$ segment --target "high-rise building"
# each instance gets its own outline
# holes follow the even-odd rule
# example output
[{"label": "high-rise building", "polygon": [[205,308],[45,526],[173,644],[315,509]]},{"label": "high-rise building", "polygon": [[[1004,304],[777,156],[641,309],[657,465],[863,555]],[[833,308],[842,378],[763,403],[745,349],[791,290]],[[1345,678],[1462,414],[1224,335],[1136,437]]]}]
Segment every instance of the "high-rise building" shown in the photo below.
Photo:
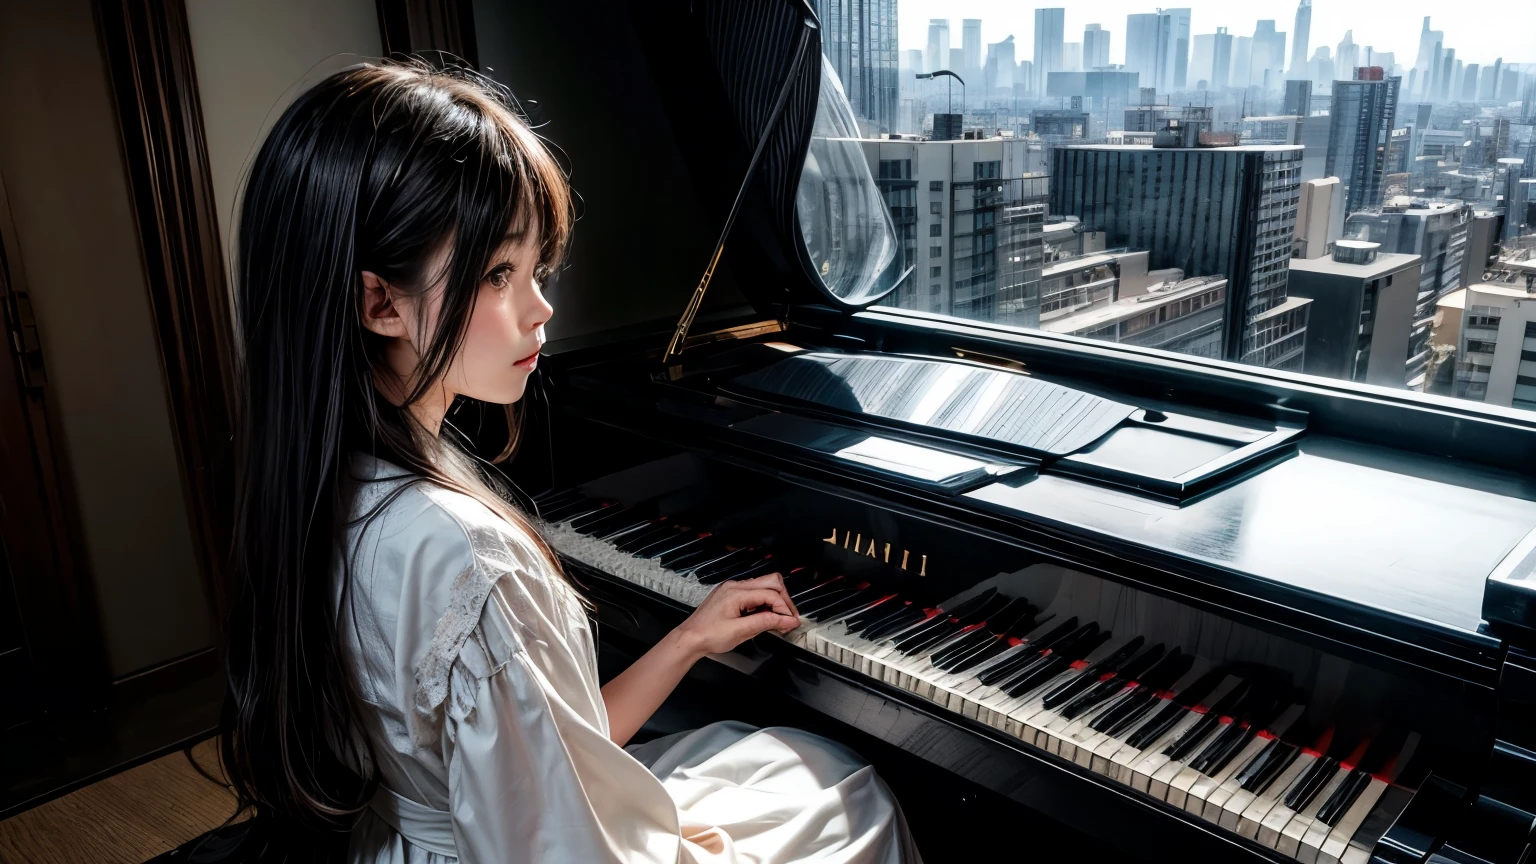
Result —
[{"label": "high-rise building", "polygon": [[1062,71],[1081,72],[1083,68],[1082,62],[1083,56],[1081,42],[1064,42],[1062,52]]},{"label": "high-rise building", "polygon": [[1473,63],[1467,65],[1462,79],[1462,83],[1457,96],[1462,102],[1477,102],[1477,88],[1480,70],[1480,64]]},{"label": "high-rise building", "polygon": [[1444,39],[1444,31],[1430,30],[1430,16],[1425,16],[1423,20],[1420,43],[1416,60],[1413,69],[1417,74],[1418,82],[1417,98],[1429,99],[1431,90],[1429,83],[1438,64],[1438,54]]},{"label": "high-rise building", "polygon": [[962,75],[972,75],[979,74],[982,64],[981,19],[963,19],[962,24]]},{"label": "high-rise building", "polygon": [[1524,261],[1493,265],[1503,271],[1496,282],[1477,281],[1470,287],[1453,292],[1440,301],[1436,321],[1434,341],[1437,351],[1446,351],[1455,361],[1452,396],[1528,410],[1536,409],[1536,363],[1527,359],[1536,344],[1536,290],[1536,263]]},{"label": "high-rise building", "polygon": [[1159,15],[1155,13],[1127,15],[1127,22],[1125,52],[1125,71],[1139,74],[1140,86],[1147,87],[1157,86],[1159,34]]},{"label": "high-rise building", "polygon": [[1043,228],[1046,211],[1046,177],[1025,177],[1033,141],[993,138],[981,140],[862,140],[864,154],[877,178],[905,249],[910,244],[912,273],[897,290],[892,302],[899,307],[1032,327],[1039,324],[1039,286],[1044,247]]},{"label": "high-rise building", "polygon": [[1312,90],[1312,81],[1307,79],[1298,80],[1288,79],[1285,83],[1285,93],[1282,114],[1306,117],[1310,116],[1310,106]]},{"label": "high-rise building", "polygon": [[900,94],[897,37],[897,0],[817,0],[816,9],[821,25],[824,53],[837,73],[856,116],[869,123],[875,133],[896,131],[898,102]]},{"label": "high-rise building", "polygon": [[1211,83],[1214,76],[1214,64],[1215,34],[1200,34],[1194,36],[1192,42],[1192,54],[1188,71],[1188,83],[1192,89],[1214,89]]},{"label": "high-rise building", "polygon": [[1334,59],[1334,80],[1349,80],[1354,78],[1355,70],[1359,65],[1359,50],[1352,37],[1352,30],[1347,30],[1344,37],[1336,48]]},{"label": "high-rise building", "polygon": [[950,46],[949,23],[948,19],[930,19],[927,44],[925,55],[925,71],[929,73],[949,68]]},{"label": "high-rise building", "polygon": [[1034,25],[1034,52],[1033,57],[1034,93],[1044,94],[1048,72],[1063,70],[1064,19],[1066,9],[1058,7],[1036,9]]},{"label": "high-rise building", "polygon": [[1335,76],[1331,47],[1325,45],[1317,47],[1307,69],[1314,86],[1320,88],[1331,88],[1331,83]]},{"label": "high-rise building", "polygon": [[1300,0],[1295,19],[1290,65],[1287,71],[1289,79],[1308,78],[1308,59],[1311,13],[1311,0]]},{"label": "high-rise building", "polygon": [[1253,42],[1250,83],[1264,87],[1266,91],[1280,89],[1284,67],[1286,34],[1276,30],[1275,21],[1267,19],[1257,21]]},{"label": "high-rise building", "polygon": [[989,95],[1001,95],[1005,98],[1011,97],[1017,65],[1013,36],[1009,35],[1002,42],[988,44],[984,72],[984,85]]},{"label": "high-rise building", "polygon": [[1233,59],[1230,77],[1231,86],[1242,87],[1249,87],[1253,82],[1253,37],[1239,36],[1234,38],[1232,55]]},{"label": "high-rise building", "polygon": [[1380,67],[1366,67],[1358,70],[1355,81],[1334,81],[1330,113],[1329,146],[1325,171],[1327,175],[1340,177],[1345,187],[1346,209],[1349,213],[1381,206],[1383,198],[1383,179],[1391,130],[1394,125],[1401,78],[1384,76]]},{"label": "high-rise building", "polygon": [[1107,246],[1148,250],[1152,268],[1179,268],[1188,276],[1224,275],[1229,281],[1223,342],[1226,358],[1273,368],[1301,369],[1309,301],[1286,296],[1285,286],[1293,239],[1299,194],[1300,146],[1157,147],[1141,145],[1083,144],[1058,146],[1052,151],[1051,212],[1079,217],[1085,229],[1105,232]]},{"label": "high-rise building", "polygon": [[1330,378],[1397,388],[1405,387],[1409,339],[1415,307],[1415,290],[1418,283],[1420,259],[1415,255],[1379,252],[1379,243],[1357,240],[1338,240],[1330,256],[1290,261],[1287,296],[1311,298],[1303,372]]},{"label": "high-rise building", "polygon": [[1180,270],[1149,271],[1147,251],[1097,251],[1046,263],[1041,278],[1041,329],[1047,332],[1084,337],[1205,357],[1221,358],[1224,313],[1228,280],[1218,275],[1185,279]]},{"label": "high-rise building", "polygon": [[1188,7],[1158,10],[1158,77],[1154,86],[1165,92],[1179,91],[1186,89],[1191,46],[1191,11]]},{"label": "high-rise building", "polygon": [[1084,32],[1082,45],[1083,55],[1083,69],[1086,71],[1109,65],[1110,43],[1110,31],[1104,30],[1100,24],[1093,23],[1087,25]]},{"label": "high-rise building", "polygon": [[1293,244],[1293,259],[1316,259],[1324,256],[1333,242],[1341,238],[1344,225],[1343,200],[1338,177],[1304,180],[1301,185],[1295,234]]},{"label": "high-rise building", "polygon": [[1350,215],[1345,224],[1344,237],[1380,243],[1382,251],[1420,256],[1421,262],[1413,322],[1408,341],[1406,385],[1411,389],[1420,390],[1424,388],[1430,356],[1430,332],[1438,301],[1460,287],[1473,209],[1462,202],[1440,202],[1406,207],[1388,207],[1381,210]]}]

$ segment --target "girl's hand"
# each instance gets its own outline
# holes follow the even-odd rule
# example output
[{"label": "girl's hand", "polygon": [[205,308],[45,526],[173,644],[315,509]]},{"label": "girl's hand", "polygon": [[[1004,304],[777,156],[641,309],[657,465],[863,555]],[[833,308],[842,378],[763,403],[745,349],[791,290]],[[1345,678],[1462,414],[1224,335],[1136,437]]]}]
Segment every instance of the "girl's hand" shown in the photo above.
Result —
[{"label": "girl's hand", "polygon": [[771,630],[787,632],[800,624],[798,613],[788,595],[781,576],[775,573],[746,580],[724,582],[718,585],[695,610],[674,632],[679,641],[696,657],[726,652],[757,634]]}]

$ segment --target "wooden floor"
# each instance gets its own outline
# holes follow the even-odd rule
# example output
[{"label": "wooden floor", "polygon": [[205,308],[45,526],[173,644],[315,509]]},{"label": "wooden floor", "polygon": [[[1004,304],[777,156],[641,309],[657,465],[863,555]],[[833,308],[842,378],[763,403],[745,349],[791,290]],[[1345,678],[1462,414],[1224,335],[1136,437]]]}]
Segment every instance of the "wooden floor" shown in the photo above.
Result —
[{"label": "wooden floor", "polygon": [[[233,797],[225,788],[200,775],[183,752],[176,752],[96,783],[0,822],[0,864],[76,864],[95,861],[104,864],[138,864],[172,849],[220,825],[233,812]],[[220,777],[216,738],[199,743],[190,754],[210,775]]]}]

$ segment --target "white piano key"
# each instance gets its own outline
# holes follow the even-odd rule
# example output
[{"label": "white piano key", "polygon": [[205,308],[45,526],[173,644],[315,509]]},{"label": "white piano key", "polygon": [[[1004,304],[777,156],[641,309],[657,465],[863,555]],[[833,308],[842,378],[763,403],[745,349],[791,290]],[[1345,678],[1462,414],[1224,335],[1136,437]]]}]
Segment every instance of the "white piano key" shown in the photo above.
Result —
[{"label": "white piano key", "polygon": [[1305,709],[1302,705],[1293,705],[1270,723],[1266,729],[1256,734],[1228,764],[1227,769],[1215,776],[1203,778],[1191,786],[1185,809],[1211,822],[1219,824],[1225,802],[1240,790],[1236,776],[1267,748],[1271,741],[1284,735],[1301,716]]},{"label": "white piano key", "polygon": [[[1284,795],[1317,758],[1315,754],[1303,751],[1273,780],[1269,786],[1241,811],[1236,823],[1236,830],[1239,836],[1257,840],[1265,845],[1273,847],[1275,840],[1263,840],[1260,836],[1261,825],[1269,824],[1265,818],[1278,807],[1284,809],[1282,801]],[[1283,821],[1272,829],[1276,834],[1285,827]]]},{"label": "white piano key", "polygon": [[1299,859],[1301,854],[1301,842],[1316,820],[1316,816],[1323,804],[1348,774],[1348,770],[1341,766],[1334,769],[1333,774],[1306,808],[1294,815],[1279,834],[1275,848],[1283,854]]},{"label": "white piano key", "polygon": [[1376,777],[1372,777],[1367,786],[1355,801],[1346,811],[1320,845],[1317,860],[1320,864],[1341,864],[1345,852],[1348,848],[1355,833],[1385,792],[1389,784]]}]

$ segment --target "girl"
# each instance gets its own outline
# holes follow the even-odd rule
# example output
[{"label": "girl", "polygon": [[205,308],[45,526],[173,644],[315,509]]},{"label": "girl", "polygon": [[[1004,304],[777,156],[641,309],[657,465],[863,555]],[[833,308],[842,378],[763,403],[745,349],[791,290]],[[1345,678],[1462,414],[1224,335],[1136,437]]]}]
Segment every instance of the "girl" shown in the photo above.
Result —
[{"label": "girl", "polygon": [[697,660],[763,632],[797,627],[798,616],[777,575],[723,585],[665,640],[600,690],[586,611],[533,526],[490,487],[443,421],[457,396],[510,406],[525,392],[552,312],[539,287],[560,261],[574,217],[564,174],[500,89],[474,74],[384,63],[345,69],[302,95],[276,122],[249,171],[238,232],[237,299],[242,368],[241,477],[235,559],[241,590],[232,622],[223,754],[242,808],[253,808],[271,851],[311,858],[344,841],[356,862],[896,862],[917,860],[897,805],[871,768],[838,744],[793,730],[719,724],[624,750],[624,746]]}]

